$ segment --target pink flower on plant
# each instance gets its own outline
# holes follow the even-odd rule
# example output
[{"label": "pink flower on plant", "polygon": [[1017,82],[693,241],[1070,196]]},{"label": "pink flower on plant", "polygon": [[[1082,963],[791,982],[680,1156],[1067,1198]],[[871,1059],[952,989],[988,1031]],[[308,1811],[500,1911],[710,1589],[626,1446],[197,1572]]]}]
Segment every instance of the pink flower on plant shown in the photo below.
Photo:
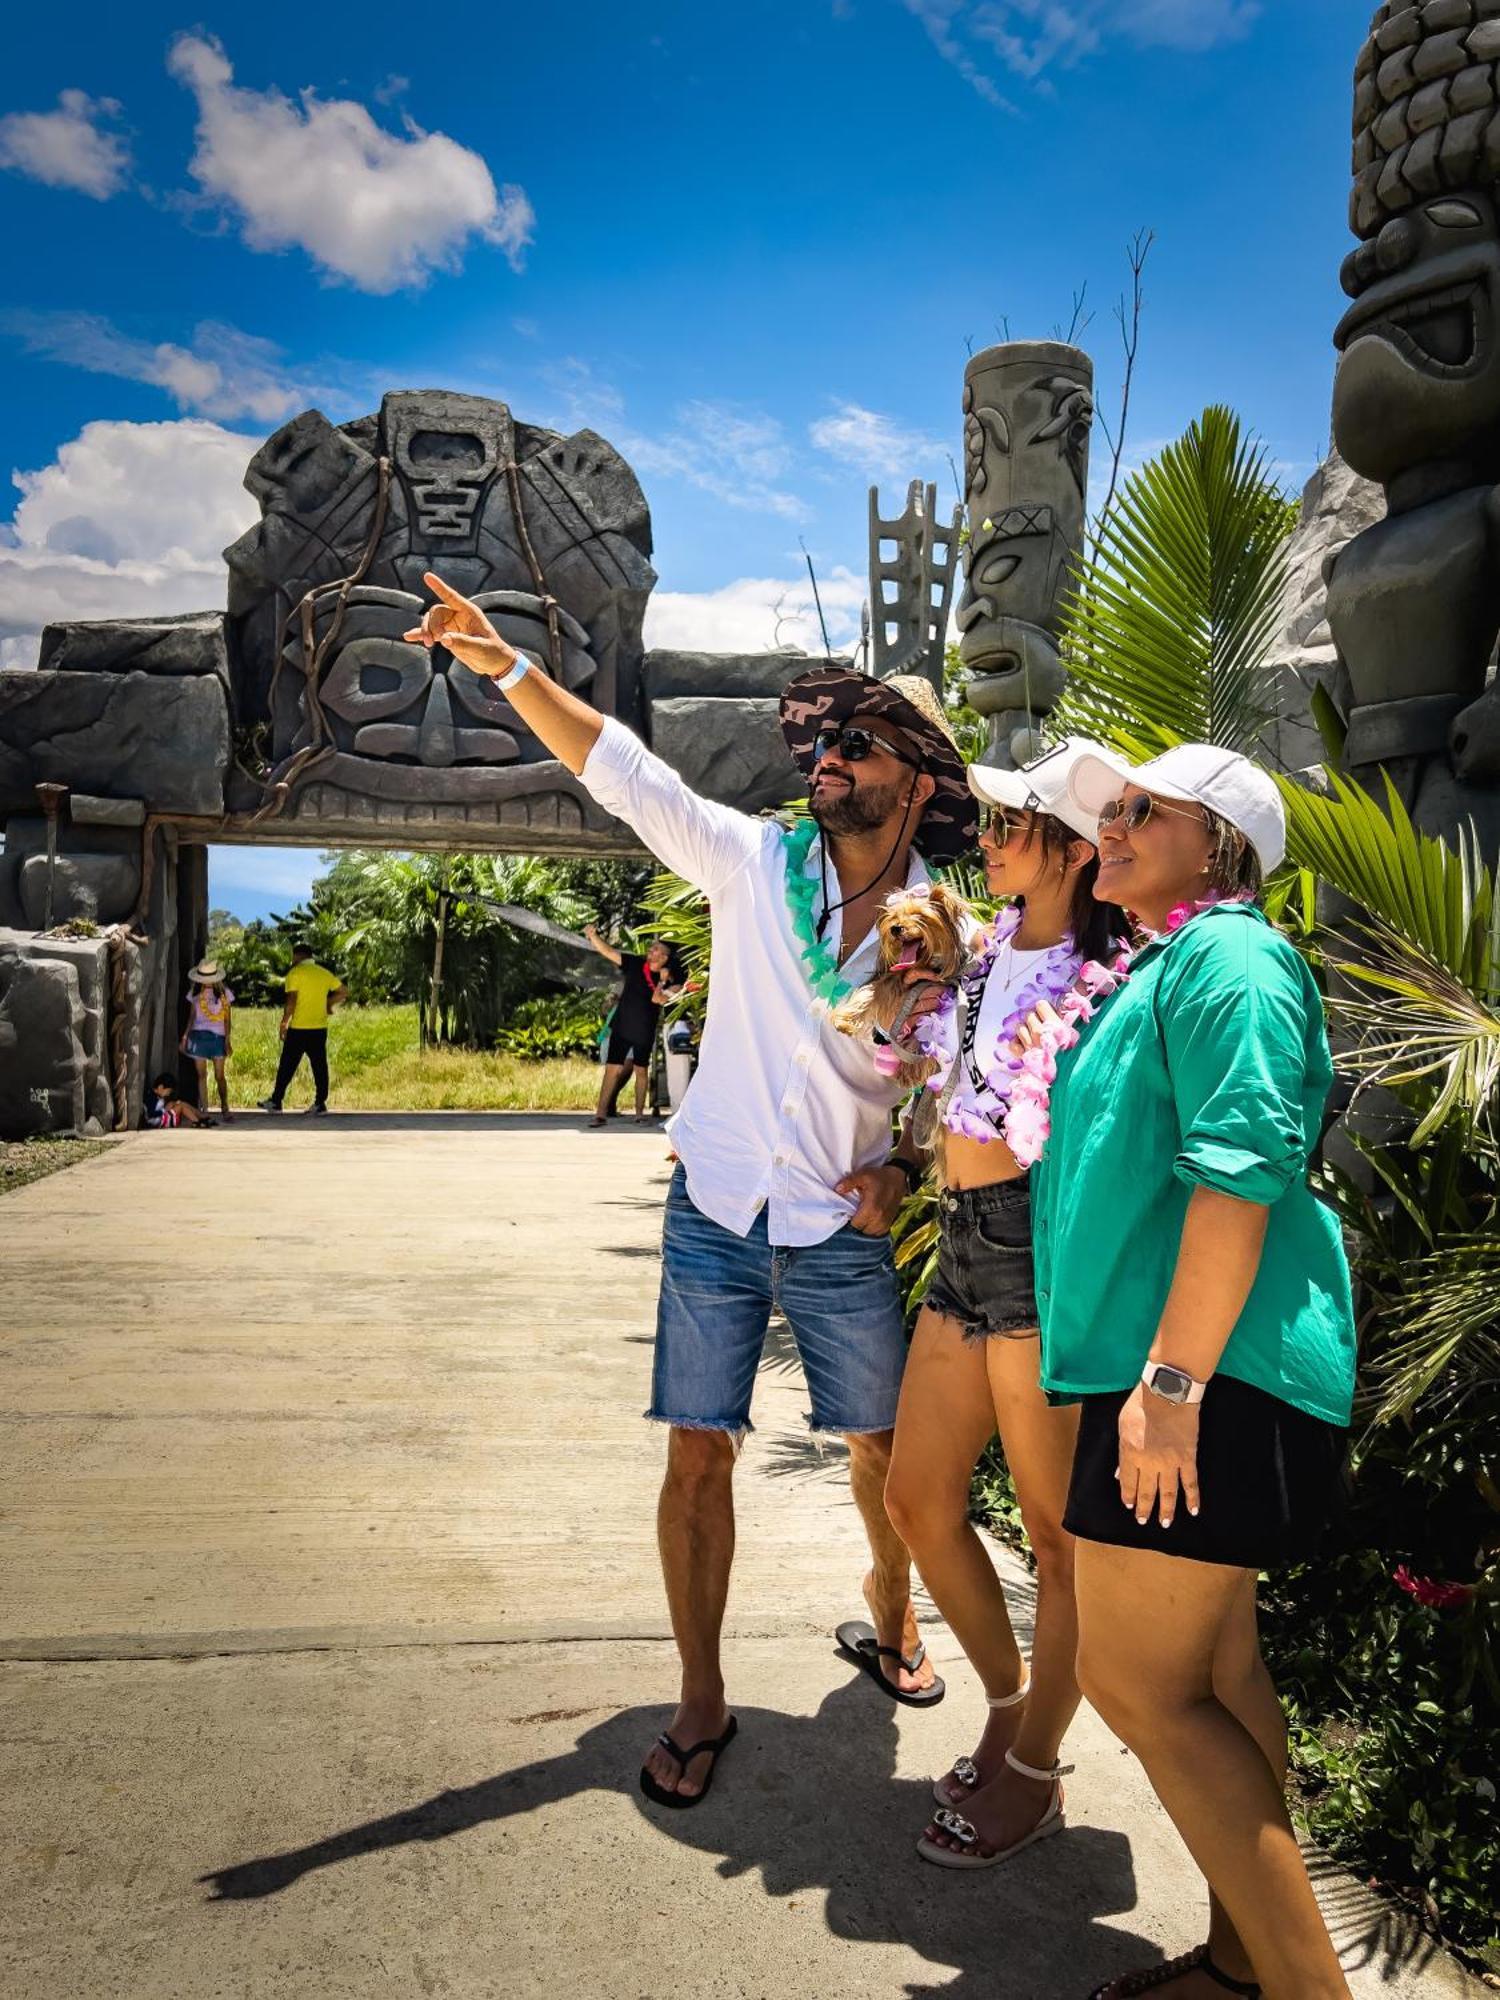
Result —
[{"label": "pink flower on plant", "polygon": [[1401,1590],[1428,1609],[1439,1610],[1454,1609],[1468,1604],[1474,1597],[1474,1586],[1416,1576],[1404,1563],[1392,1573],[1393,1580]]}]

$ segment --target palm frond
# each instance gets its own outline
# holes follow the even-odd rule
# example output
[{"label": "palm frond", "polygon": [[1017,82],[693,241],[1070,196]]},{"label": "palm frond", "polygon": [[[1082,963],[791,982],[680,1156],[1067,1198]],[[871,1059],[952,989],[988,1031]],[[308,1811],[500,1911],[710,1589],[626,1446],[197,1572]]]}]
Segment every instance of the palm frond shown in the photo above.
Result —
[{"label": "palm frond", "polygon": [[1494,992],[1500,970],[1500,931],[1496,927],[1492,878],[1477,856],[1471,836],[1461,830],[1456,847],[1416,829],[1394,785],[1385,777],[1385,804],[1338,774],[1327,774],[1327,792],[1316,792],[1286,778],[1278,779],[1287,813],[1289,854],[1296,865],[1308,869],[1398,937],[1475,992]]},{"label": "palm frond", "polygon": [[1469,1391],[1500,1376],[1500,1242],[1491,1226],[1478,1233],[1443,1238],[1432,1253],[1415,1266],[1381,1333],[1380,1344],[1367,1366],[1367,1406],[1374,1424],[1386,1424],[1409,1414],[1421,1402],[1435,1395],[1447,1405],[1460,1402]]},{"label": "palm frond", "polygon": [[1135,757],[1187,739],[1249,752],[1272,714],[1273,681],[1266,661],[1278,627],[1292,511],[1270,476],[1266,452],[1246,436],[1235,413],[1214,405],[1153,461],[1127,478],[1066,601],[1063,646],[1070,677],[1054,725],[1068,732],[1094,736]]}]

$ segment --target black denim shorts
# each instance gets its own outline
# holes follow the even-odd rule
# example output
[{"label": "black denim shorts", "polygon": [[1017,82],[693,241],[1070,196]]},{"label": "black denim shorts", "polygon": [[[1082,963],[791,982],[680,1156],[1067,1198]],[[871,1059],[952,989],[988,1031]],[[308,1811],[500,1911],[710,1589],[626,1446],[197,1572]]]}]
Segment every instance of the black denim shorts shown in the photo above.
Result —
[{"label": "black denim shorts", "polygon": [[1028,1178],[1022,1178],[976,1189],[944,1191],[939,1194],[940,1241],[937,1267],[925,1303],[935,1311],[959,1322],[967,1339],[1033,1335],[1038,1327]]}]

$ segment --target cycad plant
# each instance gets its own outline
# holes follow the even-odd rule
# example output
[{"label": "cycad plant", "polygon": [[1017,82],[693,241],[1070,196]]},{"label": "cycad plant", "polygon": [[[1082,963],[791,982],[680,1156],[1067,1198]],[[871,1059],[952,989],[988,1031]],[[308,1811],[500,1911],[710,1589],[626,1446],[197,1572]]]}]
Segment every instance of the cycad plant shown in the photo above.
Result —
[{"label": "cycad plant", "polygon": [[1249,751],[1270,720],[1273,682],[1267,658],[1279,624],[1287,541],[1297,513],[1271,476],[1266,450],[1247,436],[1235,412],[1213,405],[1156,458],[1127,477],[1109,513],[1096,526],[1092,551],[1066,600],[1063,649],[1071,677],[1053,726],[1111,743],[1129,753],[1152,753],[1179,741],[1196,740]]}]

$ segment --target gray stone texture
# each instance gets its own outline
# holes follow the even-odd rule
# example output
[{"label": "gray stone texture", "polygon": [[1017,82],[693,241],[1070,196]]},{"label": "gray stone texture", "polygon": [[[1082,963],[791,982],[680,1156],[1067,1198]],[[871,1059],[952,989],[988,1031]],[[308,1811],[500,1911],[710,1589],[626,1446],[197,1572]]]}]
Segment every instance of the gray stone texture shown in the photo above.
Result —
[{"label": "gray stone texture", "polygon": [[652,710],[652,747],[695,789],[707,797],[752,811],[778,806],[805,795],[806,785],[790,759],[779,725],[777,699],[682,697],[655,701]]},{"label": "gray stone texture", "polygon": [[1378,10],[1356,68],[1354,182],[1350,222],[1360,242],[1344,261],[1341,280],[1351,303],[1336,332],[1335,443],[1351,470],[1383,488],[1388,507],[1327,561],[1327,619],[1338,662],[1333,678],[1347,722],[1345,768],[1369,784],[1384,766],[1421,827],[1448,836],[1469,821],[1487,857],[1500,856],[1500,696],[1490,671],[1500,619],[1500,118],[1491,108],[1495,78],[1484,73],[1500,56],[1500,17],[1490,0],[1440,0],[1440,4]]},{"label": "gray stone texture", "polygon": [[1093,363],[1081,350],[1059,342],[999,344],[973,356],[966,367],[964,393],[965,497],[970,534],[965,553],[966,582],[956,615],[969,704],[990,720],[989,760],[1008,768],[1026,762],[1041,749],[1040,726],[1061,695],[1066,676],[1058,651],[1063,599],[1072,563],[1082,542],[1093,404]]},{"label": "gray stone texture", "polygon": [[726,698],[777,697],[792,680],[822,661],[797,649],[787,648],[779,651],[746,655],[682,650],[651,650],[644,656],[643,685],[648,703],[685,696],[714,696]]},{"label": "gray stone texture", "polygon": [[144,798],[153,810],[214,817],[222,814],[224,777],[230,754],[229,716],[224,685],[214,676],[11,670],[0,672],[0,813],[34,811],[36,782],[56,781],[107,797]]},{"label": "gray stone texture", "polygon": [[37,667],[44,671],[105,672],[135,672],[173,675],[214,674],[228,687],[230,677],[223,611],[207,611],[131,619],[72,621],[49,624],[43,631]]},{"label": "gray stone texture", "polygon": [[80,1015],[75,1024],[82,1057],[84,1122],[81,1130],[85,1136],[99,1136],[114,1129],[114,1105],[109,1062],[109,1014],[110,992],[109,947],[104,939],[71,939],[0,932],[0,948],[15,948],[36,963],[70,966],[77,980]]},{"label": "gray stone texture", "polygon": [[0,1137],[15,1139],[46,1135],[82,1135],[88,1119],[85,1085],[87,1062],[83,1038],[85,1022],[77,971],[72,964],[35,958],[26,947],[30,940],[10,941],[9,934],[0,933]]},{"label": "gray stone texture", "polygon": [[[52,912],[54,924],[77,918],[105,925],[129,919],[139,896],[142,835],[138,829],[65,822],[58,829],[58,853]],[[0,859],[0,922],[34,930],[41,927],[45,913],[47,827],[39,816],[14,815],[7,821]]]},{"label": "gray stone texture", "polygon": [[1311,715],[1311,688],[1320,681],[1337,697],[1338,656],[1328,622],[1325,571],[1329,562],[1352,538],[1385,517],[1386,505],[1382,489],[1354,473],[1334,451],[1304,486],[1301,518],[1288,547],[1281,630],[1270,660],[1277,673],[1276,715],[1266,741],[1272,761],[1284,770],[1295,771],[1320,763],[1326,752]]}]

